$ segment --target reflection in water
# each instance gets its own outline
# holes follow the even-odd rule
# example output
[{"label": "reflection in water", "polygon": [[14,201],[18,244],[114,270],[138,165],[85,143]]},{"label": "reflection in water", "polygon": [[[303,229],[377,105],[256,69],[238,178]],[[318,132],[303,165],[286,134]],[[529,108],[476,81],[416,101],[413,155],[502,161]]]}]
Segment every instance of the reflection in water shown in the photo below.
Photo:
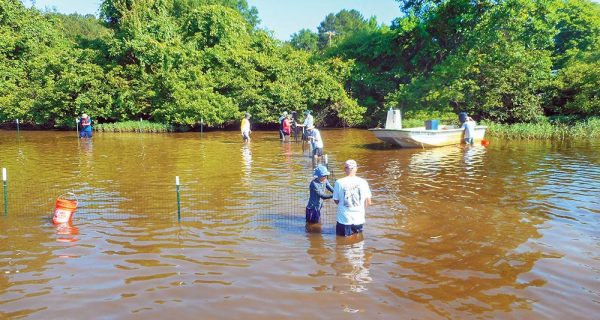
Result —
[{"label": "reflection in water", "polygon": [[[318,269],[314,270],[309,270],[308,275],[314,277],[319,277],[323,276],[327,274],[327,268],[329,264],[328,262],[332,256],[331,251],[325,247],[325,240],[321,232],[321,228],[319,224],[306,224],[307,232],[306,236],[309,241],[309,246],[307,250],[307,254],[315,261]],[[322,291],[326,289],[325,286],[318,286],[314,288],[317,291]]]},{"label": "reflection in water", "polygon": [[[371,254],[365,254],[364,245],[364,239],[362,234],[356,234],[349,237],[336,237],[337,246],[336,247],[336,259],[333,266],[338,275],[345,277],[349,281],[348,290],[357,293],[369,290],[366,285],[372,282],[373,280],[370,275],[369,269]],[[340,292],[344,293],[346,289],[341,289]]]},{"label": "reflection in water", "polygon": [[250,148],[250,144],[245,143],[244,145],[243,143],[241,150],[242,160],[242,164],[243,178],[242,180],[243,184],[247,186],[250,185],[250,182],[252,174],[252,151]]},{"label": "reflection in water", "polygon": [[77,227],[73,226],[71,222],[67,223],[63,223],[55,225],[57,237],[56,241],[61,242],[74,242],[78,241],[78,237],[74,237],[79,234],[79,230]]}]

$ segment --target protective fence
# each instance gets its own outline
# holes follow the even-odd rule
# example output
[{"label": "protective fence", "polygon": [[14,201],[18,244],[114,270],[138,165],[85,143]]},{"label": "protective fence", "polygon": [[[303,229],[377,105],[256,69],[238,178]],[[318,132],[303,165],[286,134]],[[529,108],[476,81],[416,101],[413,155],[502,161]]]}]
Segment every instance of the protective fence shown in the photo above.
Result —
[{"label": "protective fence", "polygon": [[[0,208],[6,219],[17,219],[21,217],[30,217],[51,218],[58,204],[57,198],[76,198],[77,204],[73,219],[75,223],[82,219],[97,219],[112,220],[135,219],[188,221],[203,221],[209,223],[247,222],[252,223],[273,222],[295,224],[304,222],[306,206],[309,194],[308,185],[278,185],[274,184],[256,185],[247,181],[220,186],[206,186],[200,178],[188,179],[180,179],[174,176],[171,181],[157,182],[152,185],[145,183],[137,183],[129,179],[78,181],[68,177],[51,181],[41,178],[37,181],[21,179],[19,173],[9,173],[9,178],[3,180],[3,197],[0,197]],[[336,207],[332,200],[325,200],[321,217],[321,224],[335,224]]]}]

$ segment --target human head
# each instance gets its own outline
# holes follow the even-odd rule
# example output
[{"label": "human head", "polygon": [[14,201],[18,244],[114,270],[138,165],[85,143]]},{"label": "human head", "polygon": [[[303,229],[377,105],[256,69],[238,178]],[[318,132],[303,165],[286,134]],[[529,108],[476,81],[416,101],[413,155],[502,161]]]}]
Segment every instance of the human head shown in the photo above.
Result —
[{"label": "human head", "polygon": [[288,114],[287,110],[286,112],[285,110],[283,113],[283,116],[287,116]]},{"label": "human head", "polygon": [[310,115],[311,111],[310,113],[310,110],[307,110],[303,113],[307,116]]},{"label": "human head", "polygon": [[82,116],[82,118],[86,119],[87,117],[88,119],[88,115],[85,113],[83,113]]},{"label": "human head", "polygon": [[248,119],[251,117],[250,113],[246,112],[245,114],[245,118]]},{"label": "human head", "polygon": [[357,167],[358,167],[356,161],[351,159],[345,162],[345,170],[346,174],[350,175],[356,173]]},{"label": "human head", "polygon": [[330,173],[326,167],[322,165],[320,165],[316,167],[314,171],[314,176],[321,179],[324,178],[326,178]]}]

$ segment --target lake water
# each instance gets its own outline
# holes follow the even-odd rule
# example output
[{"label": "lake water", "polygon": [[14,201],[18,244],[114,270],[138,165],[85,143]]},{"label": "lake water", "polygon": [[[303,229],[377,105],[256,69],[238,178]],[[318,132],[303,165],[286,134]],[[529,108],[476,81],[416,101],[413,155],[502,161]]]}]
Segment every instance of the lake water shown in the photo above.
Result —
[{"label": "lake water", "polygon": [[[73,132],[26,132],[0,131],[0,167],[8,168],[8,216],[0,211],[0,318],[56,319],[61,318],[98,319],[218,318],[245,319],[317,318],[336,319],[363,317],[372,319],[501,318],[589,318],[600,311],[600,142],[504,142],[493,139],[487,148],[454,146],[431,149],[409,149],[387,148],[365,130],[322,130],[333,178],[343,177],[342,163],[351,157],[359,163],[358,175],[367,179],[373,192],[373,206],[369,208],[363,237],[343,238],[334,236],[335,206],[328,200],[324,210],[321,225],[305,228],[304,213],[312,171],[310,158],[300,143],[281,144],[275,132],[253,132],[252,142],[244,146],[237,132],[162,134],[96,134],[91,141],[78,140]],[[57,197],[73,191],[80,203],[71,225],[54,226],[49,219]],[[179,221],[175,177],[181,178]],[[0,196],[0,210],[4,210],[4,201]]]}]

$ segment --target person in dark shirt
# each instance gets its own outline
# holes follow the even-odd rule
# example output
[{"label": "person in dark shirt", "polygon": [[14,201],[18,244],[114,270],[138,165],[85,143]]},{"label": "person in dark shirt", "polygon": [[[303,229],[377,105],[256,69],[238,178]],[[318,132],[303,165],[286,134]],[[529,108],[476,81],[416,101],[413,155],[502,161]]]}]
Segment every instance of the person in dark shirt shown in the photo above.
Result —
[{"label": "person in dark shirt", "polygon": [[308,203],[306,207],[306,223],[318,223],[320,219],[320,211],[323,205],[323,199],[328,199],[332,198],[332,194],[327,194],[326,190],[333,192],[333,188],[327,179],[327,177],[330,173],[326,167],[322,165],[318,165],[315,169],[314,173],[315,179],[311,181],[310,186],[309,184],[310,195]]}]

